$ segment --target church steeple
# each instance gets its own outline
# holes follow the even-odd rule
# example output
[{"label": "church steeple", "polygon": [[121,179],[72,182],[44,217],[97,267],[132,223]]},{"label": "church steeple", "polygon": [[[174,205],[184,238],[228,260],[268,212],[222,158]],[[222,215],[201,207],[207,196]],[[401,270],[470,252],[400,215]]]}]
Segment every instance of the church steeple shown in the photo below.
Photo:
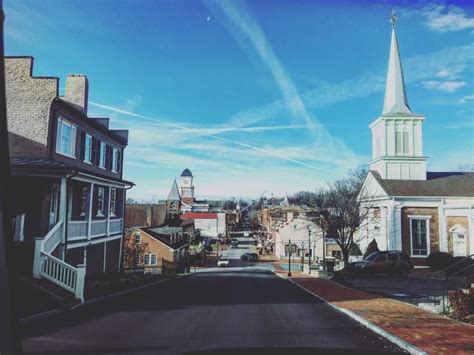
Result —
[{"label": "church steeple", "polygon": [[393,12],[390,20],[392,24],[391,42],[384,105],[382,115],[370,125],[372,132],[372,160],[370,164],[370,169],[378,172],[382,179],[426,180],[426,158],[423,154],[422,135],[422,124],[424,120],[424,116],[413,113],[408,104],[403,73],[395,30],[396,17]]},{"label": "church steeple", "polygon": [[392,27],[390,53],[387,75],[385,95],[383,111],[382,115],[406,114],[410,114],[412,113],[408,104],[402,66],[400,57],[395,27],[397,18],[393,12],[390,20]]}]

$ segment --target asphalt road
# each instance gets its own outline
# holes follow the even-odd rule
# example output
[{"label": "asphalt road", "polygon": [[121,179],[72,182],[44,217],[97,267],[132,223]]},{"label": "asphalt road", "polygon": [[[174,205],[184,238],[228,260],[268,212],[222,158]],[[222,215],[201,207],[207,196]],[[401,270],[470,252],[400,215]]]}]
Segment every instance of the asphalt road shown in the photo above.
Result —
[{"label": "asphalt road", "polygon": [[[230,268],[213,268],[154,286],[145,291],[104,304],[89,307],[73,312],[62,318],[49,321],[25,335],[23,343],[25,351],[50,353],[70,351],[89,353],[157,353],[172,354],[200,350],[237,348],[266,347],[273,349],[271,353],[280,353],[276,347],[306,348],[326,348],[317,353],[330,353],[327,348],[364,349],[363,354],[369,349],[379,352],[386,350],[395,351],[399,349],[369,330],[334,310],[327,305],[286,280],[279,278],[272,273],[270,264],[262,263],[255,264],[240,262],[240,255],[253,248],[242,247],[225,252],[232,259]],[[284,353],[299,354],[296,348]],[[249,353],[258,353],[253,348]],[[221,349],[217,353],[226,353]]]}]

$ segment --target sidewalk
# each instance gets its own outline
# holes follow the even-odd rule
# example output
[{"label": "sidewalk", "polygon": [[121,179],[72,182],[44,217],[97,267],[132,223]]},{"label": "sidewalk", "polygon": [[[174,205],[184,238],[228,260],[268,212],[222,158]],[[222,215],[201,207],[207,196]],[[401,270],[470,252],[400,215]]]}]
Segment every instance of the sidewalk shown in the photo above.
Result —
[{"label": "sidewalk", "polygon": [[[342,286],[332,281],[310,277],[299,272],[292,272],[292,281],[335,306],[343,311],[349,311],[391,334],[429,353],[474,354],[474,327],[448,318],[424,311],[415,306]],[[287,271],[276,261],[273,265],[276,273],[286,278]]]}]

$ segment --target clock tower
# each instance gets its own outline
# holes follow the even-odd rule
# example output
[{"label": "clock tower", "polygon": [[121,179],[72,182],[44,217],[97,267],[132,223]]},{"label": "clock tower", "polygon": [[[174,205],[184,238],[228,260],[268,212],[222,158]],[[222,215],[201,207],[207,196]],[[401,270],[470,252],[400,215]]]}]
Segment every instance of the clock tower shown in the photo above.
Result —
[{"label": "clock tower", "polygon": [[190,202],[194,200],[194,191],[193,180],[193,176],[190,170],[189,169],[185,169],[180,176],[180,186],[181,196],[185,202]]}]

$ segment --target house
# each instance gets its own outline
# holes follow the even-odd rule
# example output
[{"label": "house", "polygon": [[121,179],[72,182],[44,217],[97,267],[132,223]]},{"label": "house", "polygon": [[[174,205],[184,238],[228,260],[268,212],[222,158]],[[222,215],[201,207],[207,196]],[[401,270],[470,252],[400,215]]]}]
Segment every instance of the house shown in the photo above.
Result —
[{"label": "house", "polygon": [[423,125],[425,117],[414,112],[408,102],[395,27],[393,23],[383,113],[370,126],[372,133],[372,160],[369,164],[370,170],[362,188],[359,198],[372,212],[365,228],[361,232],[363,238],[359,244],[362,251],[366,249],[369,242],[375,238],[381,250],[402,250],[410,255],[416,265],[425,265],[427,256],[434,252],[447,252],[457,256],[466,256],[474,253],[474,173],[450,172],[428,172],[426,166],[427,157],[423,154]]},{"label": "house", "polygon": [[109,118],[93,118],[87,116],[88,100],[88,81],[85,75],[71,75],[67,77],[64,96],[59,96],[59,79],[54,77],[33,77],[33,57],[6,57],[5,70],[10,160],[14,194],[12,208],[14,215],[15,239],[22,254],[20,269],[32,271],[34,278],[44,278],[74,293],[78,299],[82,299],[84,280],[86,276],[98,273],[114,272],[119,269],[123,228],[124,206],[126,190],[134,184],[123,179],[123,162],[124,150],[128,142],[128,131],[109,129]]}]

